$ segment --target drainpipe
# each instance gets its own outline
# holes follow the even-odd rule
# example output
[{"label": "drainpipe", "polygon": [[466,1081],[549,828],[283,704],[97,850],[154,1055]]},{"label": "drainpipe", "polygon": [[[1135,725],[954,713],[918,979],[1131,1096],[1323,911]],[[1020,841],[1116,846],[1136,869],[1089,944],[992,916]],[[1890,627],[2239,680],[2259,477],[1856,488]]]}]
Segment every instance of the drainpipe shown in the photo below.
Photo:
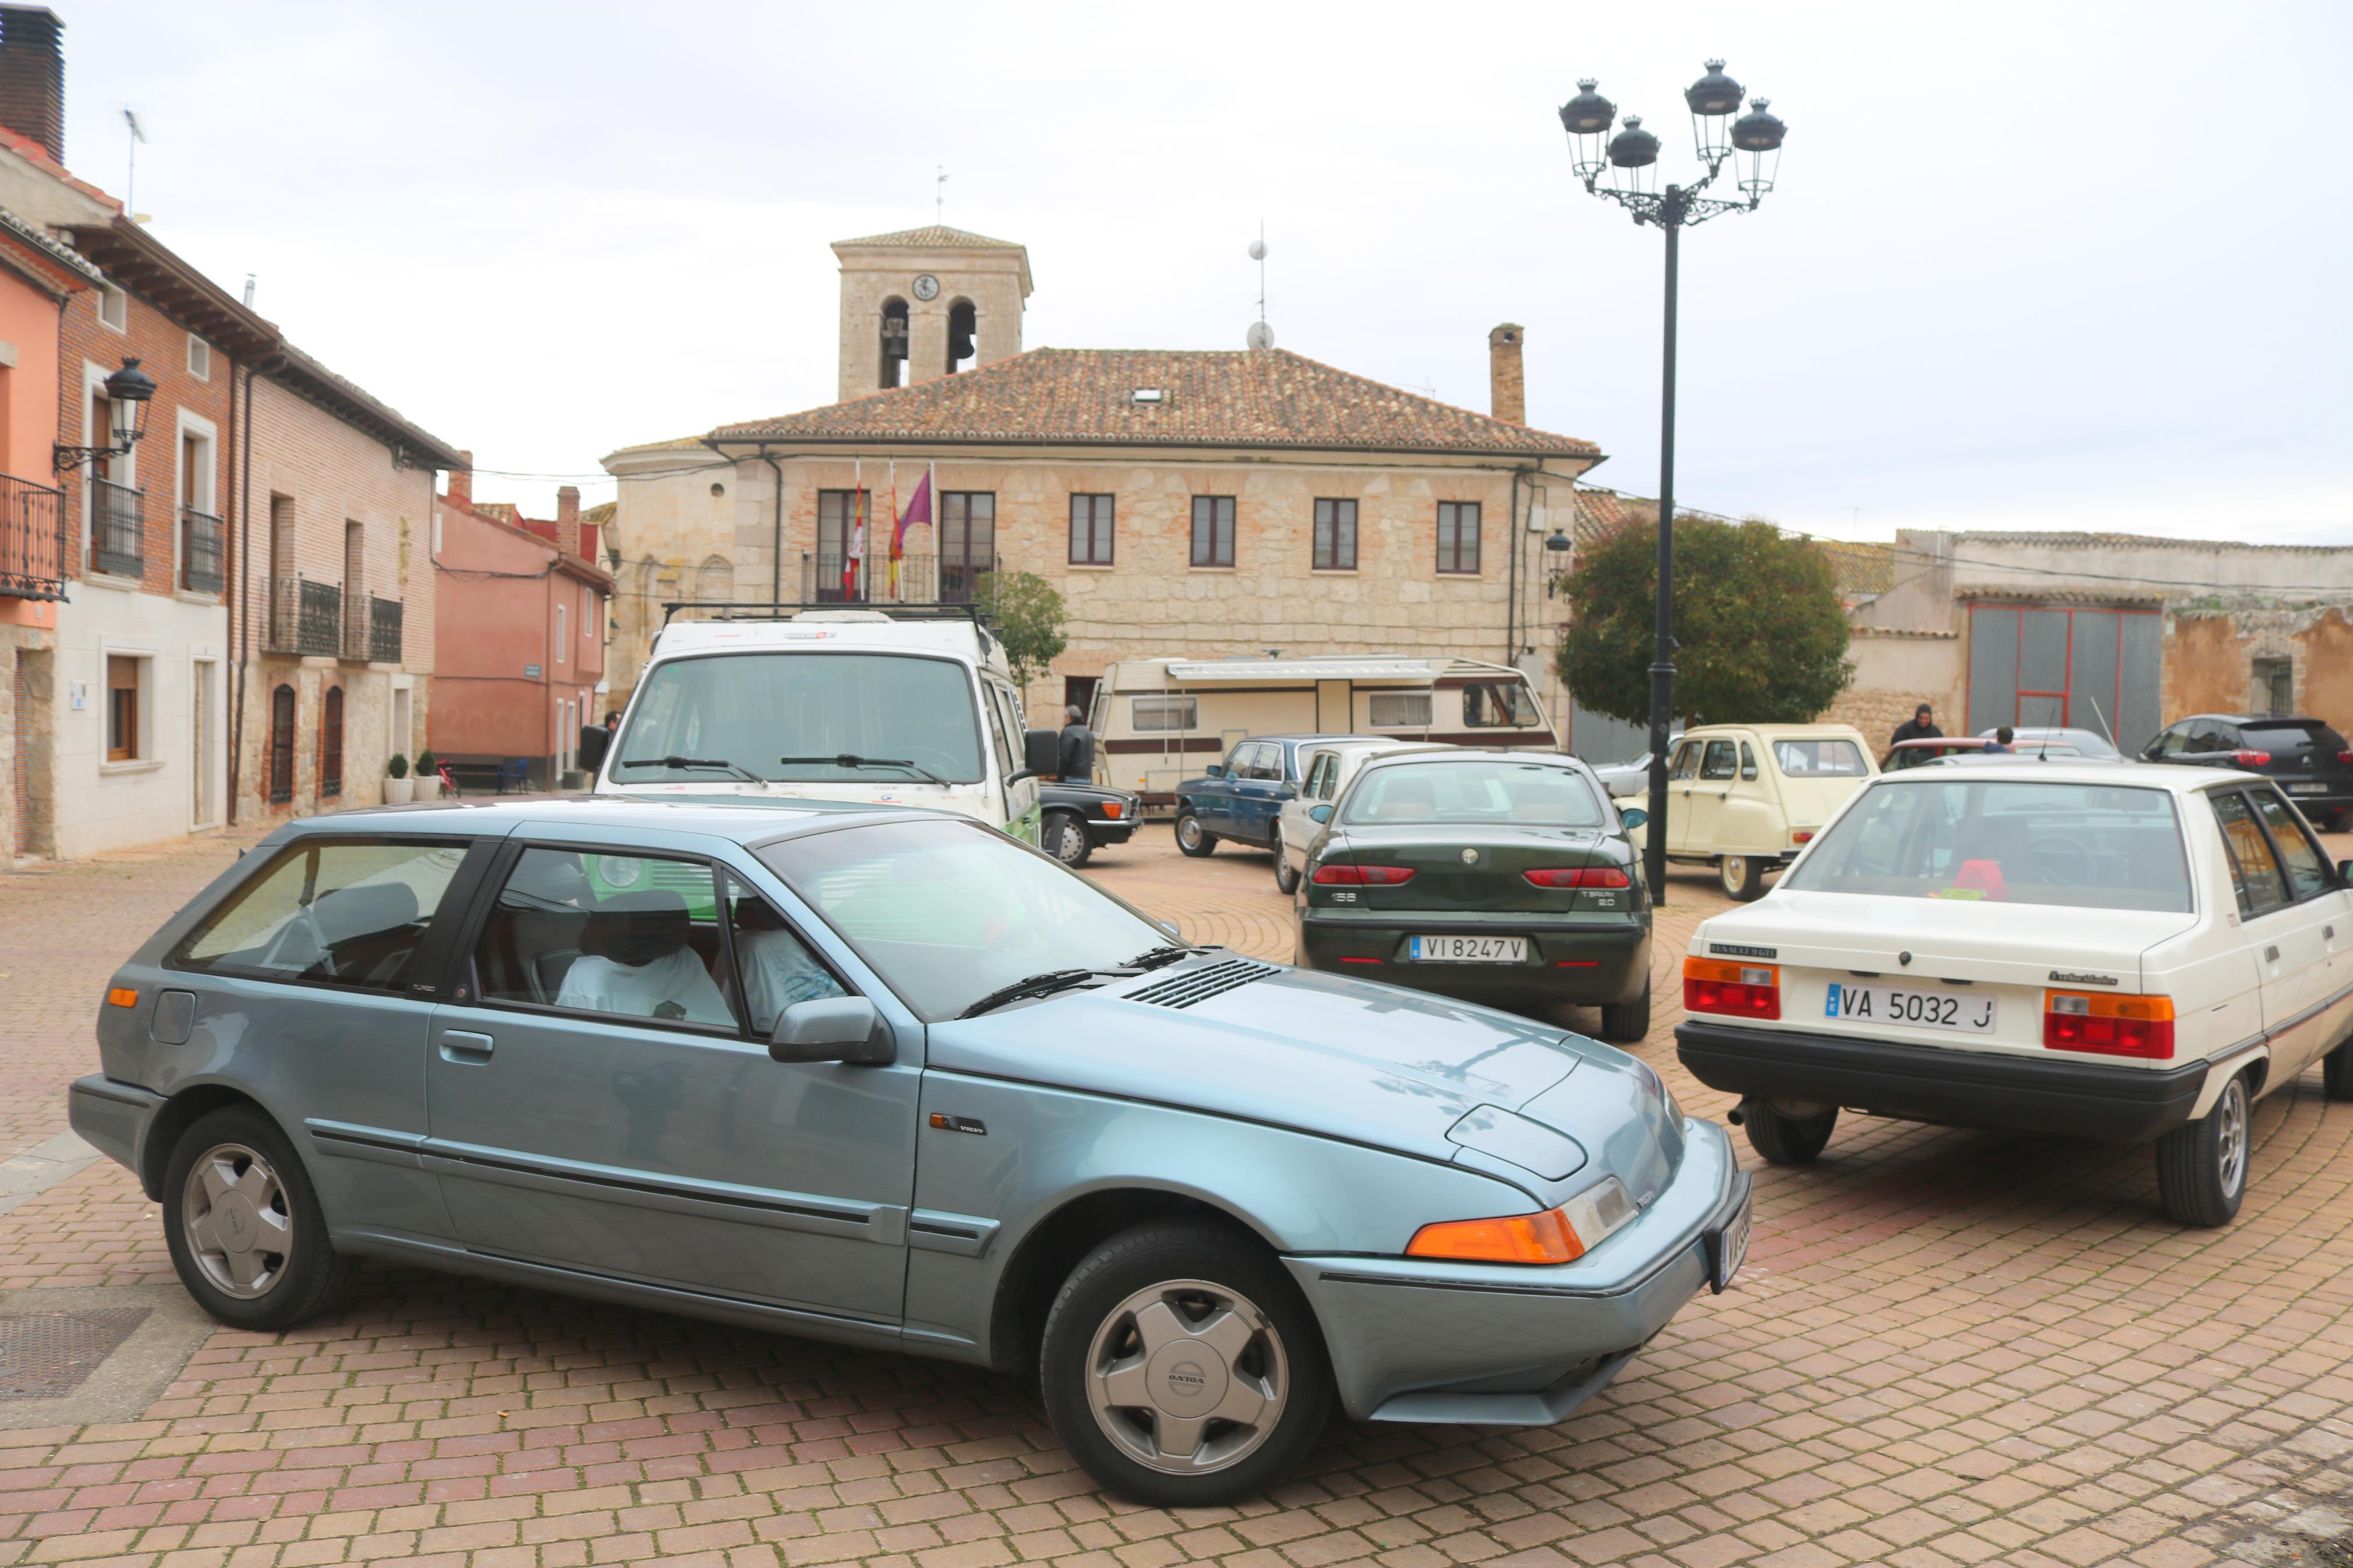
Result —
[{"label": "drainpipe", "polygon": [[782,563],[785,542],[785,531],[783,500],[783,482],[781,467],[763,445],[758,455],[770,469],[774,479],[773,524],[774,539],[772,559],[772,604],[783,604],[781,590]]},{"label": "drainpipe", "polygon": [[227,825],[235,826],[239,822],[242,730],[248,667],[250,657],[250,582],[251,574],[250,526],[250,460],[253,380],[262,367],[259,362],[246,366],[244,381],[244,410],[239,417],[233,386],[231,449],[237,450],[237,503],[239,537],[237,563],[229,577],[237,588],[237,620],[231,635],[237,648],[227,775]]},{"label": "drainpipe", "polygon": [[1524,469],[1515,468],[1512,472],[1512,496],[1507,520],[1507,532],[1511,542],[1509,560],[1505,664],[1516,667],[1518,644],[1516,624],[1519,561],[1524,543],[1519,516],[1519,495]]}]

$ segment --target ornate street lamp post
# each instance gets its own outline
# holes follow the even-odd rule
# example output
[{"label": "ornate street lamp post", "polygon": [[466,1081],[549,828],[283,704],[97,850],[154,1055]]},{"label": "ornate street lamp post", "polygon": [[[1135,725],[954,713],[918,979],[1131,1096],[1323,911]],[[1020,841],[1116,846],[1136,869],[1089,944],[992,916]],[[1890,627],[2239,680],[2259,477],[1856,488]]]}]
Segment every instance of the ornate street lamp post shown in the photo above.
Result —
[{"label": "ornate street lamp post", "polygon": [[[1631,114],[1613,136],[1617,107],[1598,93],[1595,79],[1580,79],[1578,93],[1558,111],[1571,145],[1573,169],[1588,193],[1620,203],[1638,224],[1654,224],[1666,237],[1655,646],[1651,675],[1649,805],[1644,871],[1651,900],[1662,904],[1666,862],[1667,754],[1672,714],[1672,583],[1679,231],[1724,213],[1753,211],[1772,188],[1786,128],[1760,97],[1735,121],[1744,89],[1724,72],[1724,60],[1709,60],[1706,73],[1685,91],[1697,152],[1707,174],[1690,185],[1655,186],[1661,142]],[[1715,181],[1729,161],[1746,201],[1706,198],[1699,194]]]}]

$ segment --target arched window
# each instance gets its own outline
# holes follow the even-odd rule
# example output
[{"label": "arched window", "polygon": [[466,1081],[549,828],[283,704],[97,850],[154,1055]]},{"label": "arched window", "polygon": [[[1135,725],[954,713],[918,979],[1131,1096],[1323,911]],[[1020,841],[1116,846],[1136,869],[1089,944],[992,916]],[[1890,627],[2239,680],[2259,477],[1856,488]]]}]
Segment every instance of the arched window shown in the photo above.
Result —
[{"label": "arched window", "polygon": [[714,553],[704,562],[699,571],[695,597],[704,602],[728,602],[734,598],[734,582],[732,563]]},{"label": "arched window", "polygon": [[330,688],[323,697],[321,741],[319,795],[323,799],[340,797],[343,789],[344,697],[343,689]]},{"label": "arched window", "polygon": [[905,300],[894,297],[885,300],[881,308],[879,387],[894,388],[906,384],[906,371],[909,348],[909,307]]},{"label": "arched window", "polygon": [[269,800],[274,805],[291,802],[294,790],[294,750],[296,713],[296,697],[292,686],[281,683],[272,692],[268,774],[267,783]]},{"label": "arched window", "polygon": [[950,305],[948,316],[946,374],[953,374],[971,366],[976,353],[976,310],[973,302],[960,298]]}]

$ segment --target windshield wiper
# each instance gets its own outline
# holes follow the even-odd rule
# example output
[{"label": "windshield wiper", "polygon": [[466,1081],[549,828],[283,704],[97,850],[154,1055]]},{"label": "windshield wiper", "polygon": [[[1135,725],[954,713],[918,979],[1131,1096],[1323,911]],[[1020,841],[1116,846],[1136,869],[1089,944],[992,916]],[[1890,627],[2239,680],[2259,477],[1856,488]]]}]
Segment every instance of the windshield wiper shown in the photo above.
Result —
[{"label": "windshield wiper", "polygon": [[729,761],[718,759],[698,759],[674,755],[650,759],[625,759],[618,765],[626,767],[640,767],[661,766],[681,771],[695,769],[726,770],[744,782],[764,783],[770,782]]},{"label": "windshield wiper", "polygon": [[1128,970],[1147,971],[1158,968],[1197,952],[1198,949],[1187,945],[1176,944],[1156,947],[1124,962],[1120,967]]},{"label": "windshield wiper", "polygon": [[780,765],[829,765],[849,770],[887,767],[907,770],[934,784],[948,787],[949,782],[934,773],[909,760],[863,757],[849,752],[827,756],[786,756],[779,759]]},{"label": "windshield wiper", "polygon": [[1069,969],[1041,973],[995,990],[970,1005],[958,1015],[958,1018],[971,1018],[1016,1000],[1049,994],[1092,979],[1101,972],[1089,969]]}]

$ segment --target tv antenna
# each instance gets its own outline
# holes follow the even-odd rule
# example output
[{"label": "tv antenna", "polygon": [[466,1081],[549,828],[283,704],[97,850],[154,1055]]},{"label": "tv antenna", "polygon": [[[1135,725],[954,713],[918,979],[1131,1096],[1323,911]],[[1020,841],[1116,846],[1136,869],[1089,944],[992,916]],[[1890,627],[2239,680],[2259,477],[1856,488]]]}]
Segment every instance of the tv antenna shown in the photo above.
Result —
[{"label": "tv antenna", "polygon": [[135,164],[137,145],[147,141],[139,119],[132,109],[126,106],[121,112],[128,127],[130,144],[124,205],[126,214],[137,221],[135,200]]},{"label": "tv antenna", "polygon": [[1251,350],[1271,350],[1274,344],[1274,334],[1267,321],[1265,259],[1268,252],[1261,221],[1260,236],[1250,244],[1247,254],[1259,265],[1260,283],[1258,304],[1258,319],[1250,328],[1246,335],[1246,346]]},{"label": "tv antenna", "polygon": [[935,178],[935,224],[944,222],[944,186],[949,177],[943,165],[934,165],[937,171]]}]

